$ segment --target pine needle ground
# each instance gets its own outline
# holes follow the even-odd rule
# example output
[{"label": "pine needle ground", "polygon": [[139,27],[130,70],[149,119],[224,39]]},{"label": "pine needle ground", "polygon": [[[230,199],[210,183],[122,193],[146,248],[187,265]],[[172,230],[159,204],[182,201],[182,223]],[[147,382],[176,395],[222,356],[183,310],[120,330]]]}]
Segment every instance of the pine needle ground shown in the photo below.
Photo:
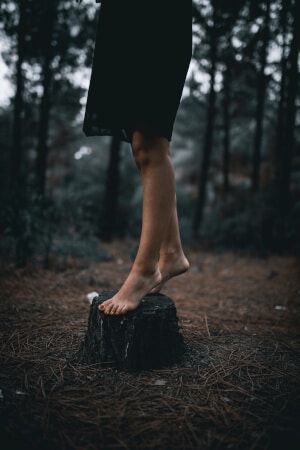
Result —
[{"label": "pine needle ground", "polygon": [[171,281],[164,292],[175,301],[186,350],[183,362],[170,368],[134,374],[116,370],[111,364],[86,365],[74,357],[84,337],[89,310],[86,294],[91,291],[119,288],[131,265],[131,243],[116,242],[107,246],[112,260],[83,267],[81,261],[70,260],[63,270],[53,261],[49,270],[42,269],[37,264],[18,270],[4,260],[1,264],[1,364],[0,385],[1,433],[11,449],[76,449],[80,450],[117,449],[299,449],[299,370],[300,366],[299,319],[300,286],[298,258],[273,256],[263,259],[232,253],[214,254],[190,248],[187,253],[192,264],[189,272]]}]

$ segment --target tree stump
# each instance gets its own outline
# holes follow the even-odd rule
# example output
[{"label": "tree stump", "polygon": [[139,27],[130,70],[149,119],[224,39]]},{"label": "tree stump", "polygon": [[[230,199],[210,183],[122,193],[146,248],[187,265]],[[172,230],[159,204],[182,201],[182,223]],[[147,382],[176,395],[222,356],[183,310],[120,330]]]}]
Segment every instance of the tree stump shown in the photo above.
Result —
[{"label": "tree stump", "polygon": [[162,294],[149,294],[143,298],[138,308],[123,315],[114,316],[106,315],[98,309],[98,305],[113,296],[118,291],[106,291],[93,299],[88,320],[88,329],[82,347],[81,353],[85,362],[91,363],[104,362],[114,362],[118,367],[131,371],[136,371],[144,369],[153,369],[168,366],[180,361],[183,350],[183,339],[179,331],[175,305],[172,299]]}]

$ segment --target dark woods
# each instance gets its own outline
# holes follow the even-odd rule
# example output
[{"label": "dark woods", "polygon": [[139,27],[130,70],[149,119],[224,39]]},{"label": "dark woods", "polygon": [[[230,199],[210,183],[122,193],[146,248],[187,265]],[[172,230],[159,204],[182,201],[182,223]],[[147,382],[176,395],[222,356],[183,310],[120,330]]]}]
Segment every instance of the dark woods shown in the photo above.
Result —
[{"label": "dark woods", "polygon": [[[189,75],[175,126],[172,151],[177,180],[178,206],[184,240],[216,248],[246,248],[264,255],[268,252],[300,252],[297,231],[300,227],[299,68],[300,22],[300,5],[298,0],[223,1],[219,0],[195,0],[193,6],[194,52]],[[140,185],[128,146],[110,138],[86,138],[82,131],[82,117],[92,59],[97,17],[100,8],[94,1],[42,0],[2,0],[0,7],[1,38],[6,44],[2,56],[8,66],[14,94],[9,103],[0,107],[1,169],[1,249],[8,258],[15,258],[19,266],[40,258],[46,266],[55,255],[63,260],[70,255],[87,259],[106,257],[94,249],[100,240],[110,240],[115,237],[136,236],[140,223]]]}]

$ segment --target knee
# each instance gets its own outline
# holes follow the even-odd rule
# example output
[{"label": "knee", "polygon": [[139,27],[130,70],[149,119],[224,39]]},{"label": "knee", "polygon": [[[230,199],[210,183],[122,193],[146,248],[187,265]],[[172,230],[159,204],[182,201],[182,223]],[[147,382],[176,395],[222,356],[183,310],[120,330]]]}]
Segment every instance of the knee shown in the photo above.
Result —
[{"label": "knee", "polygon": [[154,151],[152,146],[150,140],[142,136],[139,137],[132,140],[132,150],[135,161],[138,167],[141,168],[146,167],[150,165],[153,159],[153,155]]},{"label": "knee", "polygon": [[169,145],[168,141],[164,138],[155,136],[148,135],[140,132],[136,132],[133,134],[132,145],[132,150],[135,161],[138,167],[141,169],[145,168],[151,165],[156,165],[161,164],[164,160],[169,154]]}]

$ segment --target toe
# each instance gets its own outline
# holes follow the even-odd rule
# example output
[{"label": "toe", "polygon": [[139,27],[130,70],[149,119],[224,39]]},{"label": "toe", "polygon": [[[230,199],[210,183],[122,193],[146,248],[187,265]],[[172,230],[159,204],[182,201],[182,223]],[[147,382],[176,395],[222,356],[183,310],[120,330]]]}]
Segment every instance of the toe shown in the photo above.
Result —
[{"label": "toe", "polygon": [[113,304],[111,300],[104,302],[104,313],[106,314],[110,314],[110,311],[113,306]]},{"label": "toe", "polygon": [[111,315],[115,315],[117,310],[118,310],[119,305],[117,304],[113,304],[112,309],[111,307],[110,313]]},{"label": "toe", "polygon": [[120,315],[123,307],[123,304],[119,304],[117,309],[116,312],[117,315]]},{"label": "toe", "polygon": [[111,303],[111,299],[110,299],[108,300],[107,300],[100,304],[98,307],[101,311],[105,311],[110,303]]},{"label": "toe", "polygon": [[113,310],[113,304],[111,303],[107,306],[106,310],[106,314],[110,315],[111,313],[112,308]]},{"label": "toe", "polygon": [[119,315],[123,312],[121,312],[123,308],[124,305],[118,305],[118,307],[115,313],[117,315]]},{"label": "toe", "polygon": [[127,305],[123,305],[120,309],[119,312],[120,310],[120,314],[124,314],[128,312],[128,308]]}]

